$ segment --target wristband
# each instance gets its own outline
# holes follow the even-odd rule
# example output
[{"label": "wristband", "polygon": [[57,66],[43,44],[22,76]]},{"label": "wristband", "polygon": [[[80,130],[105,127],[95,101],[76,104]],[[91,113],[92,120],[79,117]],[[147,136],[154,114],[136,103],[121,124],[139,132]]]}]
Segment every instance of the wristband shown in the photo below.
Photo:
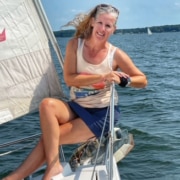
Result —
[{"label": "wristband", "polygon": [[119,84],[119,86],[123,87],[127,87],[129,84],[130,86],[131,80],[130,78],[120,77],[120,81],[121,81]]}]

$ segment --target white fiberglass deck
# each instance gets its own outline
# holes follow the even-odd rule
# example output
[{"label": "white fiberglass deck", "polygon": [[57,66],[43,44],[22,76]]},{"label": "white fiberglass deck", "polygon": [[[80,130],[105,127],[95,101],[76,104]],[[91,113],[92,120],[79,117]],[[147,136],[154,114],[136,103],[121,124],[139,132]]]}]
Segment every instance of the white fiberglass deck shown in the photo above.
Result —
[{"label": "white fiberglass deck", "polygon": [[[105,165],[97,165],[95,169],[94,174],[93,174],[94,166],[89,166],[91,165],[84,166],[77,168],[75,172],[72,171],[70,167],[69,163],[62,163],[62,164],[64,168],[63,172],[63,176],[56,178],[53,180],[108,180],[108,175],[107,170]],[[113,173],[113,179],[111,180],[120,180],[119,172],[115,171]],[[41,176],[34,177],[33,180],[41,180],[43,175],[39,175]],[[115,170],[118,168],[116,167],[112,168]],[[93,179],[92,179],[92,175],[93,175]],[[116,165],[115,163],[114,165]]]}]

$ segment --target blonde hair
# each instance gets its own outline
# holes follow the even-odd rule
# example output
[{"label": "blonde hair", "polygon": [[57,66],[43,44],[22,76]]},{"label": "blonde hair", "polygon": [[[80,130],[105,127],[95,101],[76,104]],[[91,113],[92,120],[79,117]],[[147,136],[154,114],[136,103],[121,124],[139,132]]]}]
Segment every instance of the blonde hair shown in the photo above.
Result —
[{"label": "blonde hair", "polygon": [[92,32],[92,28],[93,29],[91,25],[91,21],[94,16],[95,18],[96,12],[96,8],[94,8],[89,14],[85,16],[83,20],[80,22],[79,23],[77,27],[76,26],[76,30],[75,37],[84,38],[88,39],[90,36]]},{"label": "blonde hair", "polygon": [[91,36],[93,27],[91,25],[92,18],[94,18],[96,19],[98,15],[105,13],[112,14],[115,18],[117,22],[119,11],[114,7],[110,5],[105,4],[101,4],[99,5],[98,5],[87,14],[80,14],[76,15],[76,16],[72,21],[68,22],[65,26],[73,25],[76,29],[75,35],[73,35],[77,38],[83,38],[87,39]]}]

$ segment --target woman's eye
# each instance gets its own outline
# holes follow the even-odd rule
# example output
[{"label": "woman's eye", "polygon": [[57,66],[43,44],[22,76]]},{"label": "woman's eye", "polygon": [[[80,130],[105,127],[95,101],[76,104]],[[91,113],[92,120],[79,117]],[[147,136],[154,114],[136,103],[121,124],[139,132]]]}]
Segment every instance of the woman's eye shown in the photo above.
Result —
[{"label": "woman's eye", "polygon": [[[109,28],[113,27],[109,24],[104,24],[105,27],[109,29]],[[100,25],[103,25],[103,22],[100,21],[96,22]]]},{"label": "woman's eye", "polygon": [[111,26],[110,25],[106,25],[107,28],[111,28]]}]

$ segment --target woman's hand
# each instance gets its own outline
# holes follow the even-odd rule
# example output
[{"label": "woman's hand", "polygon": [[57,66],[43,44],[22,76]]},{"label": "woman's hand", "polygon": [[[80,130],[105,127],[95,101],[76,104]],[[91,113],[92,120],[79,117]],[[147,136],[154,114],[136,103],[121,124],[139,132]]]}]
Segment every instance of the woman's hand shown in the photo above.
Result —
[{"label": "woman's hand", "polygon": [[123,72],[115,71],[111,71],[111,72],[104,75],[104,81],[108,83],[116,82],[114,83],[119,84],[121,83],[120,77],[129,78],[129,75]]}]

